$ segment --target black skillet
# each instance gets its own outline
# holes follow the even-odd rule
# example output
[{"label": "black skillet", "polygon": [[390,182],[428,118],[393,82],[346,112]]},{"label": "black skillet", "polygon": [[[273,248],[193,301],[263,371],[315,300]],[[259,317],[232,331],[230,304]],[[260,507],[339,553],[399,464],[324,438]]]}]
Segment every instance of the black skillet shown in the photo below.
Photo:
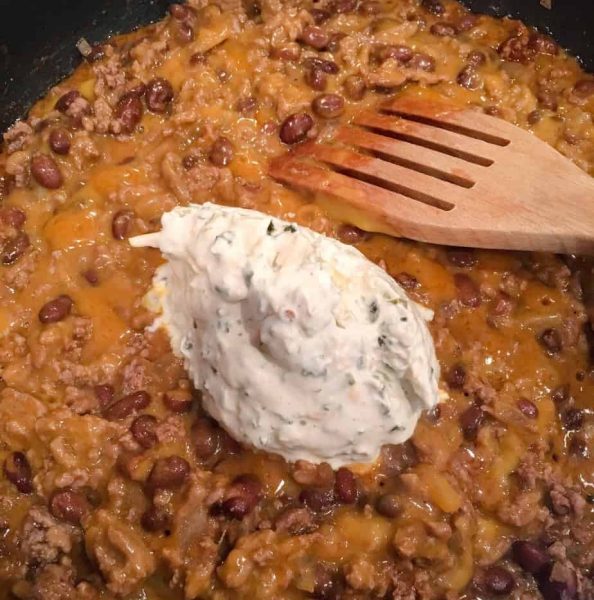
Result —
[{"label": "black skillet", "polygon": [[[83,36],[91,43],[102,41],[111,34],[128,31],[158,19],[164,15],[171,0],[0,0],[0,132],[5,130],[14,120],[25,113],[30,105],[50,87],[74,69],[81,58],[74,45]],[[510,15],[549,33],[573,54],[579,56],[587,69],[594,71],[594,0],[551,0],[552,6],[550,10],[543,7],[538,0],[465,0],[466,4],[475,11],[500,16]]]}]

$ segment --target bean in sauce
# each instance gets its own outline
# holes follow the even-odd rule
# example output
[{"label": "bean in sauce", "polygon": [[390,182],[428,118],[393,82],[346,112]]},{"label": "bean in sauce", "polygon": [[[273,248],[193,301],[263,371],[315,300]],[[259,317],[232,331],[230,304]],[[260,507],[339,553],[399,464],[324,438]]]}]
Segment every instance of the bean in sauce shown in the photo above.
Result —
[{"label": "bean in sauce", "polygon": [[80,492],[69,489],[65,489],[54,492],[50,499],[49,504],[50,511],[55,518],[69,523],[73,525],[79,525],[89,510],[89,505],[86,496]]},{"label": "bean in sauce", "polygon": [[186,460],[176,455],[166,457],[157,459],[150,472],[147,479],[146,486],[148,491],[155,491],[159,489],[176,489],[182,486],[188,478],[190,471],[190,466]]},{"label": "bean in sauce", "polygon": [[52,151],[57,154],[62,155],[66,155],[69,153],[71,145],[71,137],[69,133],[64,129],[53,129],[49,135],[49,145]]},{"label": "bean in sauce", "polygon": [[130,427],[132,435],[138,444],[147,449],[152,447],[157,444],[158,440],[157,433],[156,435],[157,420],[154,416],[145,414],[135,418]]},{"label": "bean in sauce", "polygon": [[147,407],[151,403],[151,398],[147,391],[140,390],[129,394],[116,401],[107,407],[103,412],[103,416],[109,420],[116,420],[126,418],[134,413]]},{"label": "bean in sauce", "polygon": [[159,114],[164,113],[167,109],[174,97],[174,91],[169,81],[163,78],[154,78],[146,84],[145,97],[147,107],[151,112]]},{"label": "bean in sauce", "polygon": [[339,94],[324,94],[315,98],[312,102],[312,109],[315,114],[321,118],[330,119],[339,117],[344,111],[344,100]]},{"label": "bean in sauce", "polygon": [[70,296],[63,294],[45,303],[41,308],[38,315],[39,321],[43,324],[55,323],[63,320],[70,314],[73,306],[73,301]]},{"label": "bean in sauce", "polygon": [[3,466],[3,471],[5,476],[16,488],[20,492],[24,494],[29,494],[33,492],[32,470],[28,460],[23,452],[12,452],[5,460]]},{"label": "bean in sauce", "polygon": [[295,113],[286,118],[283,122],[280,129],[279,136],[282,142],[291,145],[303,141],[314,124],[312,117],[307,113]]},{"label": "bean in sauce", "polygon": [[63,182],[63,176],[56,162],[51,156],[44,154],[39,154],[32,157],[30,166],[32,176],[38,184],[48,189],[56,189],[60,188]]}]

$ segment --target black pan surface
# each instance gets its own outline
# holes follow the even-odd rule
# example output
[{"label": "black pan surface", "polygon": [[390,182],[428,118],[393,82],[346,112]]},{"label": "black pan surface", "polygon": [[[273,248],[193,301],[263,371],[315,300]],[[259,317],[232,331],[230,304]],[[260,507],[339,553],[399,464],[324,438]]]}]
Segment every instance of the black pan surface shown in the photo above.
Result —
[{"label": "black pan surface", "polygon": [[[102,41],[110,35],[131,30],[161,18],[172,0],[0,0],[0,131],[4,131],[16,119],[26,113],[27,109],[53,85],[73,70],[81,59],[75,44],[83,36],[91,43]],[[579,56],[587,69],[594,71],[594,0],[552,0],[552,7],[549,11],[536,0],[465,0],[466,4],[474,11],[500,16],[510,15],[549,33],[573,54]]]}]

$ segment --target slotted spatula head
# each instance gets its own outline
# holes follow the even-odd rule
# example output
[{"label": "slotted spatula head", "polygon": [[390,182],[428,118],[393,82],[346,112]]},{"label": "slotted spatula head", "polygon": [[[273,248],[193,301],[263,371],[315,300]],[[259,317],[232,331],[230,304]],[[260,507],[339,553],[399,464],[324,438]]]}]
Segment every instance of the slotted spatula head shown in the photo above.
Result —
[{"label": "slotted spatula head", "polygon": [[438,244],[484,248],[594,254],[594,179],[554,149],[531,134],[509,123],[474,110],[426,101],[394,99],[385,103],[376,111],[366,111],[356,116],[350,125],[340,126],[331,142],[307,142],[271,162],[270,174],[281,182],[311,192],[332,211],[364,229]]}]

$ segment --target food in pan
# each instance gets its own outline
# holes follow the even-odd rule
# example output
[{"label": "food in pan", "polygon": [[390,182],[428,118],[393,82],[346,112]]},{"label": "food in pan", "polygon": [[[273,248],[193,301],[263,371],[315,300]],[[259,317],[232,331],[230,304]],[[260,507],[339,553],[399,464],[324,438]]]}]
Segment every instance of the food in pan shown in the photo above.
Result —
[{"label": "food in pan", "polygon": [[[594,170],[594,80],[550,38],[518,22],[470,14],[459,3],[437,0],[325,0],[298,3],[269,0],[210,3],[173,4],[165,20],[94,47],[71,77],[56,86],[5,134],[0,167],[0,599],[221,599],[381,598],[421,600],[491,598],[592,600],[594,549],[594,488],[592,331],[587,312],[594,294],[587,260],[574,257],[447,248],[365,233],[345,215],[329,214],[312,198],[273,182],[266,174],[269,160],[306,139],[332,136],[335,126],[390,94],[470,105],[531,130],[592,174]],[[180,210],[221,212],[205,203],[265,213],[273,224],[288,222],[355,247],[405,291],[410,300],[434,312],[428,326],[439,364],[442,401],[421,415],[408,441],[383,445],[376,460],[362,465],[311,455],[283,457],[248,444],[206,412],[210,404],[170,341],[171,328],[150,302],[155,274],[168,271],[167,222]],[[165,252],[129,243],[147,233]]]}]

